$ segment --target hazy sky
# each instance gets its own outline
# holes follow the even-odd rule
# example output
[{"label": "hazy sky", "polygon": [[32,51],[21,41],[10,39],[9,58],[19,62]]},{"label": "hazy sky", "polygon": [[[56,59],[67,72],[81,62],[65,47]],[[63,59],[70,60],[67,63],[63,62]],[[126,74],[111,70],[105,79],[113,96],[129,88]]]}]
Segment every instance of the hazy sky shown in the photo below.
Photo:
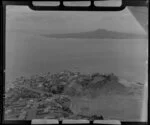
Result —
[{"label": "hazy sky", "polygon": [[135,19],[127,8],[125,10],[117,12],[60,12],[38,11],[34,11],[29,8],[25,6],[20,6],[22,7],[16,6],[7,6],[7,30],[18,31],[24,31],[29,33],[32,32],[37,33],[35,32],[41,33],[48,32],[49,34],[54,33],[64,33],[77,32],[81,32],[95,30],[100,29],[98,28],[104,29],[121,32],[138,33],[144,33],[143,29]]}]

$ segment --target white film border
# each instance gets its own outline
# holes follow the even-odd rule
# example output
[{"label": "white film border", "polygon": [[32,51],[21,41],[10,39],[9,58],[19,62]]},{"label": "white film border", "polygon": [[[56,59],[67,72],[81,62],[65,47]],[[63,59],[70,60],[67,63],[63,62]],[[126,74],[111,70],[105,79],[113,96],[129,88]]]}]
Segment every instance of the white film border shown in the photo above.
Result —
[{"label": "white film border", "polygon": [[[32,124],[59,124],[59,121],[56,119],[33,119],[31,123]],[[88,120],[83,119],[79,120],[71,119],[64,119],[63,121],[62,119],[62,124],[90,124],[90,121]],[[94,119],[93,124],[103,124],[106,125],[104,124],[109,125],[121,125],[121,122],[118,120],[95,120]]]}]

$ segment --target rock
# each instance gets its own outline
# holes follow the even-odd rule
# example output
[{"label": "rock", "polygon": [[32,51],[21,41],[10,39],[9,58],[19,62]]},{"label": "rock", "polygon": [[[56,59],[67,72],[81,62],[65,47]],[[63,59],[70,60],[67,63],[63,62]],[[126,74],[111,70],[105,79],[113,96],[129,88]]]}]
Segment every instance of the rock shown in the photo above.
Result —
[{"label": "rock", "polygon": [[91,76],[93,80],[95,77],[101,76],[100,75],[100,73],[93,73]]},{"label": "rock", "polygon": [[[23,107],[23,105],[26,109],[30,109],[32,105],[36,103],[40,103],[37,109],[41,114],[44,113],[52,114],[54,116],[53,118],[59,117],[57,118],[63,117],[67,118],[71,115],[73,115],[72,111],[70,109],[71,99],[69,99],[73,96],[81,96],[85,95],[91,97],[88,95],[92,95],[91,93],[96,91],[92,89],[100,87],[103,83],[117,80],[117,77],[113,74],[111,74],[107,75],[98,73],[88,74],[81,74],[80,72],[76,72],[64,71],[63,72],[52,74],[49,73],[45,74],[36,75],[29,78],[21,77],[15,80],[16,81],[11,83],[15,86],[8,90],[10,91],[6,91],[6,103],[5,105],[8,110],[10,106],[14,107],[19,107],[19,104]],[[20,118],[21,119],[25,118],[25,113],[23,112],[22,111]],[[99,119],[102,117],[98,116],[91,116],[91,118],[95,119]],[[21,103],[26,99],[26,103],[21,105]],[[82,116],[73,116],[77,118]],[[90,117],[84,116],[81,117],[88,118]],[[19,111],[17,108],[18,112],[21,112],[20,108]],[[88,109],[82,109],[85,111]],[[18,104],[15,104],[15,102],[18,103]],[[10,111],[6,111],[6,113],[8,112]],[[23,85],[24,87],[21,86]]]},{"label": "rock", "polygon": [[35,101],[32,99],[30,99],[29,102],[32,103]]},{"label": "rock", "polygon": [[22,111],[20,114],[18,119],[21,120],[25,120],[27,113],[26,111]]},{"label": "rock", "polygon": [[20,98],[19,101],[22,101],[23,99],[24,98]]},{"label": "rock", "polygon": [[60,82],[60,85],[64,85],[63,86],[67,85],[67,82],[62,82],[64,81]]},{"label": "rock", "polygon": [[45,108],[43,112],[44,113],[48,113],[51,108],[50,106],[46,108]]},{"label": "rock", "polygon": [[105,82],[105,78],[104,78],[100,76],[99,77],[95,77],[88,85],[87,87],[90,88],[97,89],[102,87],[102,86]]},{"label": "rock", "polygon": [[89,119],[90,121],[99,120],[103,120],[104,119],[103,116],[92,115]]},{"label": "rock", "polygon": [[58,94],[62,93],[64,89],[64,85],[55,85],[51,87],[51,92],[54,94]]},{"label": "rock", "polygon": [[73,114],[73,113],[69,107],[63,107],[63,109],[62,107],[63,111],[67,112],[69,114]]},{"label": "rock", "polygon": [[12,112],[12,111],[13,110],[9,109],[5,111],[5,114],[8,114]]},{"label": "rock", "polygon": [[43,86],[43,83],[39,83],[37,87],[40,88],[44,87]]},{"label": "rock", "polygon": [[51,102],[52,100],[52,98],[48,98],[44,101]]}]

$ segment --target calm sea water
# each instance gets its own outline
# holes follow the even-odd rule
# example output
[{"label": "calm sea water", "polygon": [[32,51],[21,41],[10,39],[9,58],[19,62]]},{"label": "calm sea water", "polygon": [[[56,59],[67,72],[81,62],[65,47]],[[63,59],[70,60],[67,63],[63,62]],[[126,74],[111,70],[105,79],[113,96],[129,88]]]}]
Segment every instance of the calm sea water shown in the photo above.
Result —
[{"label": "calm sea water", "polygon": [[102,73],[109,73],[113,72],[120,77],[132,81],[136,81],[140,82],[145,83],[146,80],[147,68],[146,62],[147,58],[147,39],[74,39],[68,38],[70,39],[47,38],[37,35],[25,34],[21,33],[17,33],[17,38],[16,36],[16,32],[12,33],[12,31],[10,35],[8,32],[9,37],[6,37],[6,81],[14,80],[16,78],[22,76],[28,76],[36,74],[44,73],[49,72],[54,73],[59,72],[65,70],[75,71],[79,71],[85,73],[99,72]]}]

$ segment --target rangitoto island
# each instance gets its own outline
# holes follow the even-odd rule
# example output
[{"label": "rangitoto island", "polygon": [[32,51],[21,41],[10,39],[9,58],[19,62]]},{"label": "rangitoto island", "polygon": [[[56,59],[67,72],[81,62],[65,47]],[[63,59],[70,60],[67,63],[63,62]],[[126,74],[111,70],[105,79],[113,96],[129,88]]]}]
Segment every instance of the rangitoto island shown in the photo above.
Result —
[{"label": "rangitoto island", "polygon": [[145,39],[149,38],[147,36],[147,34],[130,33],[122,32],[112,31],[104,29],[96,29],[98,30],[84,32],[74,33],[69,33],[53,34],[41,34],[41,36],[44,36],[50,38],[68,38],[83,39]]}]

